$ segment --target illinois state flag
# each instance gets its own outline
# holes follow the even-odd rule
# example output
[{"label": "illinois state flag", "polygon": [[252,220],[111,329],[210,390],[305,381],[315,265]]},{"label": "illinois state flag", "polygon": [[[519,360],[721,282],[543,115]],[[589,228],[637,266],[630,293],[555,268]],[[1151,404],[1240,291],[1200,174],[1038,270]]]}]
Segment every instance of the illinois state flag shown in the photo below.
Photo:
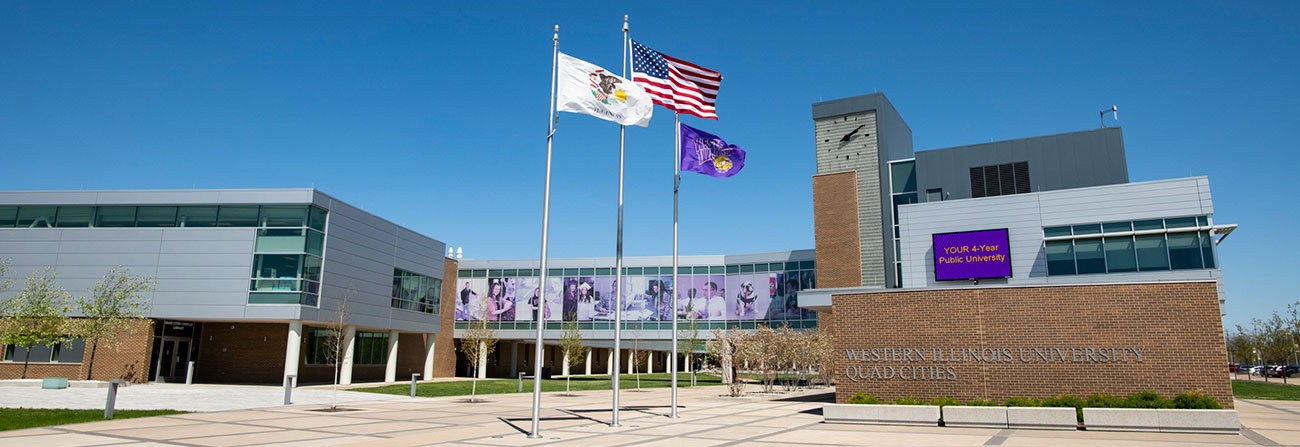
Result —
[{"label": "illinois state flag", "polygon": [[715,135],[681,124],[680,132],[681,136],[681,170],[699,173],[719,178],[725,178],[733,176],[744,167],[746,153],[737,146],[729,144]]},{"label": "illinois state flag", "polygon": [[647,126],[651,118],[653,105],[652,99],[643,88],[624,78],[614,75],[600,67],[560,52],[557,77],[557,110],[562,111],[586,114],[625,125]]}]

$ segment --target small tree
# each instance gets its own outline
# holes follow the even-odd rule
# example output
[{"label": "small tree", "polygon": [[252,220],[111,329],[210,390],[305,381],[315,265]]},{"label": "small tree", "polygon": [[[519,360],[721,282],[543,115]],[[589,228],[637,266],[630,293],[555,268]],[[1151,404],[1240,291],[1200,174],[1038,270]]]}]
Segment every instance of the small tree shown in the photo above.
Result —
[{"label": "small tree", "polygon": [[[497,342],[497,335],[496,330],[487,325],[489,321],[485,320],[471,321],[466,329],[463,337],[461,337],[460,350],[469,360],[473,366],[473,381],[470,401],[475,402],[477,380],[480,372],[479,358],[484,358],[494,352]],[[540,376],[533,379],[540,380]]]},{"label": "small tree", "polygon": [[[563,334],[561,340],[561,349],[568,362],[567,366],[574,366],[585,362],[587,354],[587,347],[582,344],[582,338],[580,329],[577,321],[572,320],[568,320],[562,323]],[[566,374],[566,388],[565,395],[570,395],[570,378],[572,374]]]},{"label": "small tree", "polygon": [[[679,322],[678,347],[679,353],[686,355],[688,360],[691,359],[693,353],[700,348],[701,340],[698,321],[694,319],[687,319],[684,324]],[[695,366],[690,363],[694,362],[687,361],[687,366],[694,375]]]},{"label": "small tree", "polygon": [[[1260,354],[1266,363],[1277,364],[1285,364],[1293,349],[1293,340],[1288,329],[1288,325],[1278,313],[1274,312],[1271,317],[1265,320],[1253,320],[1257,329]],[[1287,381],[1286,374],[1282,374],[1283,382]],[[1265,369],[1263,375],[1267,377],[1269,373]]]},{"label": "small tree", "polygon": [[34,272],[27,278],[22,292],[5,301],[0,319],[0,343],[26,348],[22,378],[26,378],[30,357],[31,348],[35,346],[59,344],[67,340],[69,329],[68,318],[70,294],[55,282],[56,274],[50,267]]},{"label": "small tree", "polygon": [[[739,365],[748,363],[748,368],[757,368],[762,378],[763,392],[771,393],[781,365],[782,343],[776,331],[769,326],[763,325],[753,332],[749,337],[751,355],[739,360]],[[734,358],[732,362],[738,362]]]},{"label": "small tree", "polygon": [[347,332],[347,327],[351,317],[351,301],[358,293],[354,284],[349,284],[340,298],[334,306],[334,315],[328,323],[325,335],[320,346],[325,362],[334,365],[334,379],[331,400],[330,411],[337,411],[337,392],[340,379],[342,365],[345,360],[350,342]]},{"label": "small tree", "polygon": [[[1228,334],[1226,340],[1226,348],[1233,361],[1240,364],[1243,358],[1251,358],[1255,349],[1255,347],[1251,338],[1239,324],[1235,333]],[[1240,368],[1238,370],[1235,374],[1239,374]]]},{"label": "small tree", "polygon": [[102,343],[107,349],[119,349],[119,336],[125,332],[134,331],[137,324],[149,321],[150,303],[141,296],[154,290],[157,284],[153,277],[131,276],[126,268],[119,266],[111,269],[92,287],[89,298],[80,298],[76,299],[78,311],[86,318],[78,320],[76,333],[86,342],[91,343],[92,351],[88,361],[86,379],[91,380],[98,346]]},{"label": "small tree", "polygon": [[817,357],[817,372],[823,384],[827,386],[831,385],[834,375],[834,368],[835,362],[833,338],[832,332],[828,330],[823,330],[819,328],[815,332],[815,354]]}]

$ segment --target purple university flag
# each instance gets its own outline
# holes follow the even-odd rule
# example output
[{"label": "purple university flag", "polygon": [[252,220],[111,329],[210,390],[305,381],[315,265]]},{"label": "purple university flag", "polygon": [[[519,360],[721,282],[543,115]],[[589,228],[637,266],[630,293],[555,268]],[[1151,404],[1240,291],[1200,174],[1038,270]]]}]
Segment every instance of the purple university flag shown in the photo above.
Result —
[{"label": "purple university flag", "polygon": [[712,134],[681,124],[681,170],[699,173],[719,178],[725,178],[733,176],[743,168],[745,161],[745,152],[737,146],[728,144],[720,138]]}]

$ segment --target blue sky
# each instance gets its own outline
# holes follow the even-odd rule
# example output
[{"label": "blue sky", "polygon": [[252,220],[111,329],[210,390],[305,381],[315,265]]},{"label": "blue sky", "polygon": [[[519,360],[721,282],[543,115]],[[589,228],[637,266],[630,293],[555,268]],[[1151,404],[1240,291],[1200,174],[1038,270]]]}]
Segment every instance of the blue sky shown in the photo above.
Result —
[{"label": "blue sky", "polygon": [[[538,256],[552,24],[561,24],[561,50],[618,71],[622,14],[630,14],[633,38],[656,49],[722,72],[718,122],[683,117],[684,122],[722,136],[750,153],[744,173],[727,180],[687,175],[682,192],[681,249],[683,254],[760,252],[813,247],[810,178],[814,168],[810,103],[877,91],[885,92],[912,129],[917,150],[1096,128],[1100,109],[1119,105],[1132,182],[1208,174],[1214,194],[1217,222],[1242,225],[1220,249],[1228,294],[1226,324],[1242,324],[1297,300],[1290,233],[1300,216],[1296,206],[1300,88],[1300,3],[1033,2],[841,3],[832,9],[781,1],[738,8],[709,2],[652,2],[641,5],[465,2],[354,3],[310,2],[78,2],[2,2],[0,17],[0,189],[252,188],[312,186],[483,258],[529,258]],[[558,257],[614,255],[618,126],[586,116],[563,113],[556,136],[551,253]],[[659,107],[649,128],[629,128],[627,141],[626,254],[668,255],[671,241],[672,119]]]}]

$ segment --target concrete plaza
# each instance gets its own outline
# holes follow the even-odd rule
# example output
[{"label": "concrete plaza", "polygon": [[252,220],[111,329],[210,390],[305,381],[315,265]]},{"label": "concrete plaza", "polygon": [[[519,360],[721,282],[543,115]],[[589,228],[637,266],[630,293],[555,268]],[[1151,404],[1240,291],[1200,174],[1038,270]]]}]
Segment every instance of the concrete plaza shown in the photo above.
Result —
[{"label": "concrete plaza", "polygon": [[487,446],[580,445],[589,447],[627,445],[706,446],[737,445],[780,446],[857,445],[957,446],[1093,446],[1300,445],[1300,401],[1236,401],[1245,430],[1239,435],[1220,435],[952,428],[823,424],[818,396],[746,400],[721,398],[722,386],[682,389],[680,419],[667,419],[668,390],[625,391],[622,395],[621,427],[607,427],[610,392],[586,391],[569,398],[549,392],[543,399],[542,439],[528,439],[525,433],[530,425],[531,394],[489,395],[480,403],[466,403],[463,397],[430,398],[351,402],[344,406],[355,411],[322,414],[320,405],[304,405],[108,421],[0,432],[0,445],[64,446],[133,445],[233,446],[238,445],[342,445],[397,446],[444,445]]}]

